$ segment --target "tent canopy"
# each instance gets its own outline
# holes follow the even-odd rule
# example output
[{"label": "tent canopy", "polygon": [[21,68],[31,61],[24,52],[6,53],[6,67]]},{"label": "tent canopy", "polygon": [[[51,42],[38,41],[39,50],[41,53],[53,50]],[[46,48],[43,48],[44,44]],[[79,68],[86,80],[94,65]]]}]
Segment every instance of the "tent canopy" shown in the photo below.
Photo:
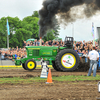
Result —
[{"label": "tent canopy", "polygon": [[35,42],[33,41],[36,39],[32,38],[31,39],[27,39],[26,42],[31,41]]},{"label": "tent canopy", "polygon": [[63,39],[58,37],[52,40],[58,41],[61,41]]}]

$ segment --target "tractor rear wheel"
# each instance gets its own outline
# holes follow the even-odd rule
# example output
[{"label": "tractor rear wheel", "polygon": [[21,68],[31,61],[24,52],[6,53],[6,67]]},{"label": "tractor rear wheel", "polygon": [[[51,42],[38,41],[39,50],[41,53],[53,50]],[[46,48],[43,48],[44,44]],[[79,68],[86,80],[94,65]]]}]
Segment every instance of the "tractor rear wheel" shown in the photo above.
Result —
[{"label": "tractor rear wheel", "polygon": [[61,71],[56,65],[54,60],[53,62],[52,60],[52,65],[55,70],[57,71]]},{"label": "tractor rear wheel", "polygon": [[27,70],[25,67],[25,63],[22,63],[22,67],[26,70]]},{"label": "tractor rear wheel", "polygon": [[36,62],[32,59],[30,59],[26,61],[25,64],[25,69],[31,71],[35,69],[36,67]]},{"label": "tractor rear wheel", "polygon": [[65,49],[63,50],[62,50],[57,54],[55,62],[56,66],[62,71],[72,71],[76,69],[77,69],[77,68],[79,65],[80,59],[78,55],[74,50],[70,49]]}]

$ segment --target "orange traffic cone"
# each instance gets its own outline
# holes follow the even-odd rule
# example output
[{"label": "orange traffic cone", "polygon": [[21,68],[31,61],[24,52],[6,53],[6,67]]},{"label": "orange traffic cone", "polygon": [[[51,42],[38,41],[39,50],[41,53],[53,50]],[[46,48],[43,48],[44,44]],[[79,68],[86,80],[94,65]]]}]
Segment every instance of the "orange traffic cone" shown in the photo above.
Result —
[{"label": "orange traffic cone", "polygon": [[51,69],[49,67],[49,74],[48,72],[47,82],[45,83],[53,83],[52,80]]}]

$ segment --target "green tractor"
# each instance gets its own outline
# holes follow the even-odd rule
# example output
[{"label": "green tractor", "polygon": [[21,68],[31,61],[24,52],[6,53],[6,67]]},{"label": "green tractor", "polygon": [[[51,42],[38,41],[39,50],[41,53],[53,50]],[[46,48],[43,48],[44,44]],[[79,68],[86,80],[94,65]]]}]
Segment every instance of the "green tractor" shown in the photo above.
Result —
[{"label": "green tractor", "polygon": [[69,71],[73,71],[78,68],[80,60],[79,56],[73,49],[73,37],[65,37],[65,43],[64,47],[57,46],[59,47],[51,46],[26,46],[27,56],[27,58],[20,59],[16,59],[15,61],[15,65],[22,65],[25,70],[27,70],[31,71],[35,69],[37,64],[36,65],[36,61],[40,61],[42,57],[47,63],[48,61],[48,64],[53,66],[53,68],[57,71],[62,71],[64,72]]}]

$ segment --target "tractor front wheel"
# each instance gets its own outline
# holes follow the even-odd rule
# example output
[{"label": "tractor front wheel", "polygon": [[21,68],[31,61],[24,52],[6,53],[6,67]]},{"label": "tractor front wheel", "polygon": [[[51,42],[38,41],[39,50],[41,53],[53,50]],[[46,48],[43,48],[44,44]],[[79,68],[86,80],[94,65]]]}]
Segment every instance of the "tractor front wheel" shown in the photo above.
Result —
[{"label": "tractor front wheel", "polygon": [[25,69],[31,71],[35,69],[36,67],[36,62],[32,59],[30,59],[26,61],[25,64]]}]

